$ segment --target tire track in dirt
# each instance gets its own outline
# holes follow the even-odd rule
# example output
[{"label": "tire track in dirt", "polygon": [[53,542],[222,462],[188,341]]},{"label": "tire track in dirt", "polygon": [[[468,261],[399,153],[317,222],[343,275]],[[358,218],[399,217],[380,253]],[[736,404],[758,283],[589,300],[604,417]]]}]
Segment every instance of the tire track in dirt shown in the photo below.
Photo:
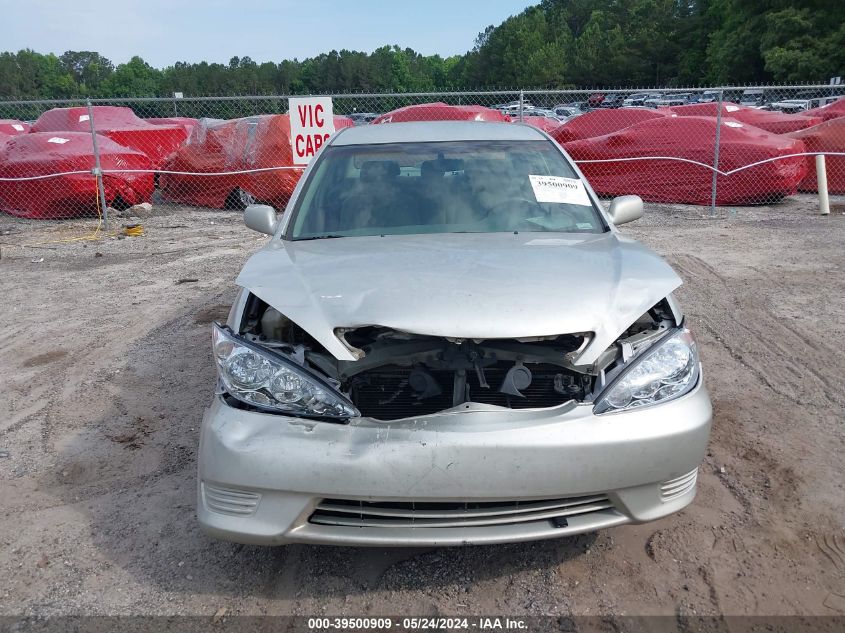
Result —
[{"label": "tire track in dirt", "polygon": [[[695,321],[701,324],[732,357],[777,395],[806,406],[826,406],[831,404],[841,408],[845,405],[845,399],[829,375],[836,366],[837,351],[813,341],[772,315],[767,306],[757,304],[754,297],[747,294],[739,295],[732,283],[701,258],[688,254],[675,254],[671,258],[676,269],[689,280],[687,291],[703,296],[702,304],[713,307],[708,313],[696,315]],[[819,370],[814,360],[828,368],[827,372]],[[793,383],[802,386],[798,390],[789,388]]]}]

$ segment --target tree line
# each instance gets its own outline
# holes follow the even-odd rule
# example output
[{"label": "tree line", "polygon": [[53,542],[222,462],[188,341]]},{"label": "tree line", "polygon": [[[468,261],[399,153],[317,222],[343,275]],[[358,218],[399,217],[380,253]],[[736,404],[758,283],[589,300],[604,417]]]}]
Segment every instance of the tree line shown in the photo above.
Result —
[{"label": "tree line", "polygon": [[336,50],[310,58],[258,63],[248,57],[233,57],[228,64],[179,62],[159,70],[137,56],[117,65],[95,51],[68,51],[58,56],[27,50],[0,53],[0,99],[91,97],[169,96],[178,91],[187,96],[429,91],[448,89],[618,87],[774,83],[824,83],[845,70],[845,3],[840,0],[545,0],[480,33],[468,53],[449,57],[421,54],[409,48],[385,45],[371,52]]}]

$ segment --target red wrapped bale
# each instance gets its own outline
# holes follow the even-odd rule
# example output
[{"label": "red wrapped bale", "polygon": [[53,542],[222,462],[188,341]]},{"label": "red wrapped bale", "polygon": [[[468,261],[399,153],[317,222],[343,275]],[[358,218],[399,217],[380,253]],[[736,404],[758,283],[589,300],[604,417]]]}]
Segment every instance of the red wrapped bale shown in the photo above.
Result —
[{"label": "red wrapped bale", "polygon": [[[97,213],[97,181],[92,171],[95,165],[91,135],[81,132],[34,132],[13,137],[0,147],[0,210],[21,217],[45,219],[66,218]],[[106,204],[112,206],[130,205],[150,201],[153,191],[153,175],[151,171],[144,173],[128,173],[117,171],[103,175]],[[150,162],[146,155],[119,145],[107,137],[98,135],[101,168],[106,172],[110,170],[151,170]],[[26,178],[31,180],[6,181],[5,178]],[[48,178],[34,178],[47,175],[54,175]]]},{"label": "red wrapped bale", "polygon": [[[294,167],[290,137],[290,120],[288,115],[261,115],[231,120],[202,119],[197,125],[186,143],[173,154],[163,165],[158,184],[165,199],[183,204],[216,208],[241,208],[253,201],[262,201],[279,209],[284,208],[303,171],[304,167]],[[346,117],[334,116],[335,130],[353,125],[352,120]],[[251,170],[268,170],[247,173]]]},{"label": "red wrapped bale", "polygon": [[[712,170],[707,167],[714,161],[715,121],[714,117],[663,117],[638,123],[608,135],[566,143],[564,147],[580,167],[597,193],[603,196],[637,194],[647,201],[709,205],[711,198]],[[716,203],[720,205],[759,204],[775,202],[796,192],[798,184],[804,178],[807,168],[803,157],[799,156],[764,163],[728,176],[718,175]],[[763,160],[804,152],[804,145],[801,141],[780,135],[775,135],[731,119],[724,119],[720,132],[719,169],[725,172]],[[658,157],[671,157],[685,160],[652,159]],[[649,158],[645,160],[619,160],[627,158]]]},{"label": "red wrapped bale", "polygon": [[511,119],[497,110],[477,105],[455,106],[439,102],[434,102],[403,107],[381,115],[374,120],[373,124],[424,121],[444,121],[449,120],[470,121],[507,122]]},{"label": "red wrapped bale", "polygon": [[[111,106],[93,106],[92,111],[96,133],[107,136],[117,143],[148,155],[154,169],[158,169],[166,157],[178,148],[188,138],[184,125],[155,125],[136,116],[131,108]],[[89,113],[87,107],[75,107],[71,108],[54,108],[42,114],[32,126],[32,132],[62,132],[67,131],[90,132]]]},{"label": "red wrapped bale", "polygon": [[[839,117],[830,119],[824,123],[789,134],[788,136],[801,141],[805,144],[807,152],[845,152],[845,118]],[[829,193],[845,194],[845,156],[826,156],[825,161]],[[818,191],[815,157],[810,155],[807,159],[808,171],[806,176],[797,187],[802,191],[814,192]]]}]

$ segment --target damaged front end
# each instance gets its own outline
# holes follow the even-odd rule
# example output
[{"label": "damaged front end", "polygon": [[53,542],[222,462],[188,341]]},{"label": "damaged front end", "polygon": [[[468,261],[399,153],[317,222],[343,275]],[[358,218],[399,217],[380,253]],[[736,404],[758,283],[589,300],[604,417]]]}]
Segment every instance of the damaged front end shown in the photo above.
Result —
[{"label": "damaged front end", "polygon": [[[661,300],[633,323],[590,364],[579,364],[579,359],[594,337],[590,332],[505,339],[467,339],[414,334],[376,325],[335,329],[333,333],[355,360],[339,360],[309,333],[251,292],[245,299],[236,332],[215,325],[214,350],[220,376],[220,392],[231,406],[341,422],[357,416],[385,421],[430,415],[472,404],[511,409],[547,409],[568,403],[593,404],[632,362],[678,329],[681,318],[670,299]],[[698,364],[691,352],[686,362]]]}]

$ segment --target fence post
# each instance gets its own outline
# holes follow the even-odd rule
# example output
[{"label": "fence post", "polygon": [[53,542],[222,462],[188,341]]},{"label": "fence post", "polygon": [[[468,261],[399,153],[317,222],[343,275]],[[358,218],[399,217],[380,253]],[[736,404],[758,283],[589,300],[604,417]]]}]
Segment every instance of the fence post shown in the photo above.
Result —
[{"label": "fence post", "polygon": [[102,206],[102,216],[103,226],[107,231],[108,227],[108,207],[105,195],[97,137],[92,106],[90,99],[86,101],[90,129],[91,131],[95,164],[93,172],[97,180],[100,203]]},{"label": "fence post", "polygon": [[817,176],[817,187],[819,196],[820,210],[822,215],[830,215],[830,210],[825,155],[823,154],[816,154],[815,161]]},{"label": "fence post", "polygon": [[717,181],[719,160],[720,140],[721,124],[724,90],[720,88],[719,94],[717,110],[715,139],[714,158],[714,170],[712,174],[711,195],[711,215],[716,215]]},{"label": "fence post", "polygon": [[520,89],[519,98],[519,121],[523,123],[524,94],[524,91]]}]

